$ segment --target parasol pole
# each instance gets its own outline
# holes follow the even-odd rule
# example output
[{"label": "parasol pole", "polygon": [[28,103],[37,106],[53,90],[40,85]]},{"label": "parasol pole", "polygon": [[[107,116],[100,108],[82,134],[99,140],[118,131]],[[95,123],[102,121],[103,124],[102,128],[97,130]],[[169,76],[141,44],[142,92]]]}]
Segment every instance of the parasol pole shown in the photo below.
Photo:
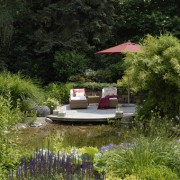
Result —
[{"label": "parasol pole", "polygon": [[128,79],[128,106],[130,103],[130,87],[129,76]]}]

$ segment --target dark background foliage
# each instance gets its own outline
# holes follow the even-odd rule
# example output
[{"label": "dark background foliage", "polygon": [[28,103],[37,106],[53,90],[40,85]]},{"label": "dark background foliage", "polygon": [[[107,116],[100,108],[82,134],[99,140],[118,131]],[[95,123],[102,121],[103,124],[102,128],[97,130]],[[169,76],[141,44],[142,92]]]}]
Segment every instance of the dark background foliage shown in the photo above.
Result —
[{"label": "dark background foliage", "polygon": [[[180,36],[180,19],[179,4],[178,0],[100,0],[71,0],[67,1],[63,0],[8,0],[4,1],[0,1],[0,70],[6,69],[11,72],[15,73],[20,72],[31,77],[40,79],[45,84],[55,81],[66,82],[70,76],[76,75],[79,71],[79,66],[76,66],[77,69],[72,71],[68,68],[68,77],[57,69],[55,57],[56,52],[69,52],[73,51],[83,57],[88,61],[86,68],[97,71],[98,81],[105,82],[114,82],[122,76],[123,72],[123,68],[120,64],[121,55],[116,57],[108,56],[94,55],[94,53],[102,49],[110,47],[124,42],[130,40],[137,43],[147,34],[158,35],[161,33],[169,32],[179,38]],[[82,71],[86,70],[84,65]]]}]

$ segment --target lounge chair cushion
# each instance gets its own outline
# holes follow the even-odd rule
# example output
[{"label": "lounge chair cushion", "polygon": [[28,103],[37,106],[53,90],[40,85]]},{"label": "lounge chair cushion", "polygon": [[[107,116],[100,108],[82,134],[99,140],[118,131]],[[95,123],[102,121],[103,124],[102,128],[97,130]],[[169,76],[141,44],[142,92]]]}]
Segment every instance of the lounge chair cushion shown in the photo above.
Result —
[{"label": "lounge chair cushion", "polygon": [[118,103],[117,94],[117,88],[115,87],[105,87],[107,88],[103,88],[102,91],[102,97],[99,103],[98,108],[99,109],[115,108]]},{"label": "lounge chair cushion", "polygon": [[71,96],[71,98],[69,99],[74,100],[87,100],[86,96],[82,95],[83,96]]},{"label": "lounge chair cushion", "polygon": [[111,88],[103,88],[102,91],[102,98],[106,97],[107,96],[112,96],[117,95],[117,88],[113,87]]},{"label": "lounge chair cushion", "polygon": [[88,103],[87,99],[85,95],[85,89],[81,88],[83,89],[71,89],[70,92],[70,100],[69,98],[70,108],[73,109],[86,108],[88,107]]},{"label": "lounge chair cushion", "polygon": [[86,96],[84,95],[85,93],[85,89],[71,89],[70,92],[70,100],[87,100]]},{"label": "lounge chair cushion", "polygon": [[83,88],[81,89],[73,89],[73,96],[83,96],[84,95],[85,97],[85,89]]}]

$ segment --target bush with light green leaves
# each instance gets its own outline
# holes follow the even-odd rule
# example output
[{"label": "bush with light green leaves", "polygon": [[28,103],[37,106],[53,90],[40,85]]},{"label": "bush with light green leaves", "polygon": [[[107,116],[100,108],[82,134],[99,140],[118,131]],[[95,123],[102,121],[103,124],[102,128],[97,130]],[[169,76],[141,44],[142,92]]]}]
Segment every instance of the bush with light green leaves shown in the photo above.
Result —
[{"label": "bush with light green leaves", "polygon": [[169,34],[159,35],[161,36],[155,37],[149,35],[141,42],[142,50],[137,53],[133,53],[127,52],[124,60],[124,64],[126,68],[124,76],[120,84],[127,84],[127,79],[129,79],[131,90],[136,92],[140,92],[144,94],[145,100],[142,104],[140,115],[150,118],[148,113],[152,110],[158,110],[161,114],[161,116],[168,116],[171,118],[173,118],[180,115],[180,43],[178,39]]}]

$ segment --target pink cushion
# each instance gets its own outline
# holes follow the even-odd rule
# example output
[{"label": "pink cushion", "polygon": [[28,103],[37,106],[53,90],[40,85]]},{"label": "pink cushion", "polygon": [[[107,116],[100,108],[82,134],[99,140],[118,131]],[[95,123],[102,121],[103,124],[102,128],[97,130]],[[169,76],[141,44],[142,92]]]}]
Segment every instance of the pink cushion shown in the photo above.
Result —
[{"label": "pink cushion", "polygon": [[85,96],[85,89],[83,88],[81,89],[73,89],[73,96],[77,96],[75,95],[79,94],[77,95],[82,94]]}]

